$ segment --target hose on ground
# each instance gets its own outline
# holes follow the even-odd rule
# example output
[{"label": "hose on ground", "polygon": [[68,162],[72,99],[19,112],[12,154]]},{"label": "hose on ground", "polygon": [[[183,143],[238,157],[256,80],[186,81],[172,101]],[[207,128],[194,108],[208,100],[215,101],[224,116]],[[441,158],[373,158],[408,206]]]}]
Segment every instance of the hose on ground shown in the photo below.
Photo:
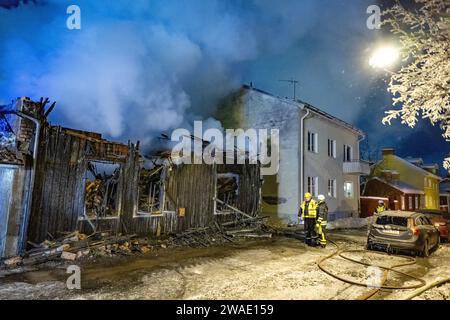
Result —
[{"label": "hose on ground", "polygon": [[414,292],[410,295],[403,299],[407,300],[411,300],[416,297],[428,290],[434,287],[435,287],[448,283],[450,283],[450,277],[448,277],[434,282]]},{"label": "hose on ground", "polygon": [[[404,266],[416,264],[417,259],[409,256],[399,255],[401,257],[407,260],[407,262],[388,267],[370,264],[346,256],[344,253],[363,253],[367,250],[342,250],[337,243],[329,239],[328,242],[332,243],[336,248],[336,250],[318,261],[318,267],[325,273],[336,279],[349,284],[366,287],[370,286],[366,283],[362,283],[348,279],[333,273],[324,267],[323,265],[325,261],[337,255],[342,258],[351,262],[367,266],[379,268],[385,270],[380,286],[374,286],[372,290],[359,297],[360,300],[366,300],[373,296],[382,289],[400,290],[413,289],[418,289],[410,295],[403,299],[410,300],[418,296],[428,290],[446,283],[450,283],[450,277],[442,279],[426,285],[426,281],[417,277],[413,276],[409,274],[395,269]],[[389,271],[391,271],[417,281],[419,283],[407,286],[385,286],[385,285]],[[299,239],[304,239],[294,232],[288,233],[283,232],[284,236],[293,237]],[[374,254],[389,255],[386,253],[373,251]]]},{"label": "hose on ground", "polygon": [[[376,286],[376,290],[384,289],[399,290],[410,289],[414,289],[422,287],[426,285],[426,283],[424,280],[414,276],[394,269],[401,266],[410,265],[416,263],[416,259],[410,257],[400,256],[409,260],[408,262],[396,265],[390,267],[386,267],[363,262],[362,261],[350,258],[344,255],[345,252],[365,252],[365,250],[343,250],[333,241],[329,240],[329,242],[336,246],[336,251],[319,260],[318,266],[322,271],[331,276],[341,281],[354,285],[368,287],[368,283],[363,283],[348,279],[333,273],[324,267],[324,262],[329,259],[337,255],[346,260],[366,266],[373,267],[377,267],[384,270],[388,272],[394,272],[418,282],[418,283],[405,286],[388,286],[384,285],[385,281],[384,280],[380,286]],[[388,255],[385,253],[375,252],[373,253],[377,254]]]}]

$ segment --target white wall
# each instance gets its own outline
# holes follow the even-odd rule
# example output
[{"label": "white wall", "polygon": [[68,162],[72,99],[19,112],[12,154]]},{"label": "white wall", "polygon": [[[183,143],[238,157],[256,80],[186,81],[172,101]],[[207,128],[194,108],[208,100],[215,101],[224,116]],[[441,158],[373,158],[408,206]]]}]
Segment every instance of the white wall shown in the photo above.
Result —
[{"label": "white wall", "polygon": [[280,169],[277,177],[264,177],[265,181],[263,188],[263,196],[273,196],[285,199],[287,202],[277,205],[269,205],[263,201],[263,213],[276,214],[284,220],[295,219],[298,211],[299,179],[299,168],[298,164],[299,154],[299,105],[291,101],[270,96],[249,89],[245,94],[242,99],[244,112],[243,127],[259,129],[266,128],[278,129],[280,133]]},{"label": "white wall", "polygon": [[[307,176],[319,176],[319,194],[325,195],[330,212],[339,216],[349,215],[358,212],[359,194],[359,175],[347,175],[343,174],[343,148],[344,144],[349,145],[353,147],[353,159],[359,159],[358,140],[357,134],[322,117],[313,114],[305,120],[305,134],[304,138],[305,148],[305,174],[304,187],[307,191]],[[314,153],[307,150],[308,131],[314,132],[318,134],[318,153]],[[344,181],[353,182],[354,193],[353,198],[349,199],[344,196]],[[328,179],[336,179],[336,198],[332,198],[328,197]],[[328,157],[328,139],[336,140],[336,158]]]},{"label": "white wall", "polygon": [[[285,221],[296,221],[298,210],[301,199],[300,174],[301,163],[300,154],[300,119],[306,112],[300,108],[304,105],[290,100],[276,97],[254,90],[243,90],[241,96],[233,101],[232,105],[227,107],[225,117],[235,119],[232,125],[236,128],[248,129],[275,128],[280,129],[280,169],[277,176],[266,176],[262,192],[263,196],[274,196],[286,199],[285,203],[277,205],[269,205],[263,201],[263,213],[276,215]],[[359,195],[359,175],[343,175],[343,143],[353,146],[353,159],[359,159],[358,140],[357,134],[322,117],[314,115],[305,120],[304,151],[305,160],[303,193],[307,191],[307,176],[319,176],[319,194],[327,195],[327,185],[328,179],[335,178],[336,182],[337,197],[335,199],[327,198],[330,212],[339,216],[352,214],[358,211]],[[314,154],[307,151],[307,134],[308,130],[318,133],[318,140],[319,152]],[[336,139],[336,159],[329,158],[327,154],[328,147],[327,142],[328,138]],[[344,198],[344,181],[353,181],[354,195],[352,199]]]}]

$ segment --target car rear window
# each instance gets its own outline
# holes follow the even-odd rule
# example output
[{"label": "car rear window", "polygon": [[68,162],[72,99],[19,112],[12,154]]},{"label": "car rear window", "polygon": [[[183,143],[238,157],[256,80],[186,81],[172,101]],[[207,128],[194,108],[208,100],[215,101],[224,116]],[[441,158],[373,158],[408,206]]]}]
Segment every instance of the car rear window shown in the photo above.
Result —
[{"label": "car rear window", "polygon": [[407,227],[408,223],[408,219],[404,217],[390,216],[381,216],[377,218],[376,223],[376,224],[381,225],[391,225],[402,226]]}]

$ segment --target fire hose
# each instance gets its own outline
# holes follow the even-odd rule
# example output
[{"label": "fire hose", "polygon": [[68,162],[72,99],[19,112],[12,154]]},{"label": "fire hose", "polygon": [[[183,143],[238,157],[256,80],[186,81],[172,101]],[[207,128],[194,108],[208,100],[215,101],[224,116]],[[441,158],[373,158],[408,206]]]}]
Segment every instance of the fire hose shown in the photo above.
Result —
[{"label": "fire hose", "polygon": [[[366,266],[379,268],[385,270],[383,277],[378,285],[372,285],[373,290],[359,297],[360,300],[366,300],[373,296],[382,289],[398,290],[415,289],[420,289],[415,292],[406,298],[406,300],[410,300],[428,290],[434,287],[450,282],[450,278],[442,279],[427,285],[425,280],[424,280],[412,275],[395,269],[404,266],[416,264],[416,258],[405,256],[397,256],[407,260],[406,262],[387,267],[379,265],[375,265],[351,258],[345,255],[345,253],[364,253],[368,251],[364,250],[343,250],[333,241],[329,240],[329,242],[336,246],[336,250],[318,261],[318,266],[322,271],[336,279],[349,284],[366,287],[371,287],[370,285],[345,278],[330,271],[324,267],[324,263],[328,260],[336,256],[338,256],[348,261]],[[401,286],[385,285],[387,278],[388,272],[393,272],[418,282],[415,284]],[[371,252],[380,255],[388,255],[387,253],[381,252]]]}]

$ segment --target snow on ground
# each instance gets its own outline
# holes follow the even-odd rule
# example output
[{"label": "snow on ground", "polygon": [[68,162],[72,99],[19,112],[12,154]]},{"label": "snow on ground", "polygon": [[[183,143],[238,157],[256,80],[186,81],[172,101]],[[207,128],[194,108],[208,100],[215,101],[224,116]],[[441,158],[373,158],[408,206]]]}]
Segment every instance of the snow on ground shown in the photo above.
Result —
[{"label": "snow on ground", "polygon": [[[299,240],[288,238],[276,237],[268,240],[254,241],[224,247],[196,249],[184,248],[162,252],[159,256],[127,257],[119,261],[111,260],[106,264],[99,263],[82,266],[82,290],[69,292],[65,287],[65,275],[62,269],[57,273],[54,269],[35,271],[24,274],[22,279],[13,278],[15,282],[0,282],[0,299],[355,299],[368,292],[370,288],[351,285],[338,280],[324,273],[318,268],[317,263],[320,259],[334,252],[336,248],[331,244],[324,249],[308,247]],[[440,277],[450,276],[450,244],[445,244],[428,259],[419,258],[416,265],[409,267],[401,267],[401,271],[410,272],[424,279],[429,283]],[[334,273],[365,284],[371,271],[367,267],[355,264],[336,256],[326,262],[326,267]],[[330,234],[341,248],[360,250],[364,249],[366,233],[360,230],[331,231]],[[391,266],[405,261],[403,257],[364,252],[346,253],[346,256],[376,265]],[[417,299],[449,299],[449,284],[427,291]],[[375,298],[388,299],[402,299],[415,290],[399,290],[392,292],[384,292]],[[404,285],[406,280],[390,274],[390,281],[396,285]]]},{"label": "snow on ground", "polygon": [[353,218],[352,217],[348,218],[339,219],[332,221],[328,222],[327,226],[327,230],[346,229],[357,229],[361,228],[366,227],[371,223],[373,219],[372,217],[362,218]]},{"label": "snow on ground", "polygon": [[62,297],[67,294],[67,290],[64,282],[54,281],[50,281],[48,282],[43,282],[36,284],[32,284],[21,282],[17,282],[6,284],[0,285],[0,300],[32,300],[54,298],[58,295]]}]

